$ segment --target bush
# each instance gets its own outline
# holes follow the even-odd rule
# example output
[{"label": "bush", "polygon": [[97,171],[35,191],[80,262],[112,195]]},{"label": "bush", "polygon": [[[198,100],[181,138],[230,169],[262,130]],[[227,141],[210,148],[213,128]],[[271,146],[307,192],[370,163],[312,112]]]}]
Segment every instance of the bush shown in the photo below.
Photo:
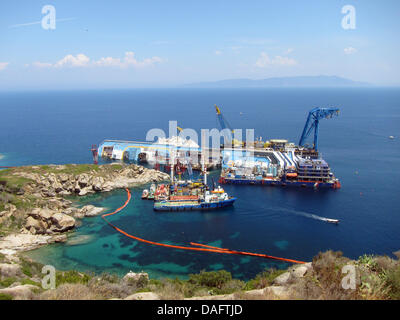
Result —
[{"label": "bush", "polygon": [[97,296],[101,297],[102,299],[117,298],[124,298],[133,293],[136,289],[136,287],[128,284],[125,282],[121,281],[121,283],[113,283],[102,280],[97,278],[93,278],[93,279],[89,281],[88,286],[91,292]]},{"label": "bush", "polygon": [[8,294],[0,293],[0,300],[13,300],[13,296],[12,296]]},{"label": "bush", "polygon": [[231,273],[224,270],[220,270],[218,271],[212,271],[210,272],[202,271],[198,274],[190,274],[189,277],[189,283],[190,283],[201,286],[211,287],[215,287],[221,289],[222,285],[231,280],[232,280],[232,276]]},{"label": "bush", "polygon": [[396,268],[398,269],[388,271],[386,276],[386,285],[389,289],[389,296],[391,299],[400,300],[400,267]]},{"label": "bush", "polygon": [[64,284],[53,290],[48,290],[42,293],[39,297],[42,300],[95,300],[99,298],[99,297],[86,286],[82,284]]},{"label": "bush", "polygon": [[92,277],[86,274],[82,273],[81,273],[75,270],[71,270],[73,271],[57,272],[56,275],[56,285],[59,286],[63,284],[69,283],[70,284],[87,284],[91,278]]},{"label": "bush", "polygon": [[285,270],[277,270],[273,268],[264,271],[256,276],[256,278],[251,280],[246,283],[245,290],[261,289],[266,287],[272,285],[274,280],[280,275],[287,271]]},{"label": "bush", "polygon": [[9,287],[12,284],[18,281],[16,278],[12,277],[7,277],[9,278],[5,278],[2,280],[0,280],[0,286],[4,287],[5,288]]}]

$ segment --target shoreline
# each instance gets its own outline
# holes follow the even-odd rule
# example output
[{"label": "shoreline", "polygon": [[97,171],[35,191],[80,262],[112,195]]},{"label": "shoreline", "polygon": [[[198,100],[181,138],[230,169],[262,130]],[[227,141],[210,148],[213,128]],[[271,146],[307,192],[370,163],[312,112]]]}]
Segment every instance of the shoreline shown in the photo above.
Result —
[{"label": "shoreline", "polygon": [[[91,194],[102,193],[124,188],[139,186],[147,183],[163,181],[169,179],[168,175],[159,171],[132,164],[81,165],[69,164],[62,165],[25,166],[0,171],[0,190],[3,194],[2,198],[3,202],[0,212],[0,232],[0,253],[8,255],[33,250],[48,244],[67,241],[68,237],[72,233],[80,219],[96,216],[103,212],[105,208],[96,207],[92,205],[86,205],[80,208],[76,206],[79,197]],[[3,224],[11,221],[10,228],[4,228]],[[64,198],[72,196],[77,197],[70,200]],[[17,225],[12,223],[17,220]]]}]

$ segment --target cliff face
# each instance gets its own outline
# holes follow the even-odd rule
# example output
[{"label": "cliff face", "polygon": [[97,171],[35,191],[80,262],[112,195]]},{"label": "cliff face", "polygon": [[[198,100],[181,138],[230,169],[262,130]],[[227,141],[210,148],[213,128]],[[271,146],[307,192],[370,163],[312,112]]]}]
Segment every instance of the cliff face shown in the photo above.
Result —
[{"label": "cliff face", "polygon": [[0,237],[0,250],[28,250],[44,244],[66,240],[65,233],[75,228],[78,218],[94,216],[102,212],[102,208],[97,208],[90,205],[80,208],[75,207],[73,202],[64,198],[66,196],[82,196],[93,193],[111,191],[115,189],[130,187],[146,183],[166,180],[170,177],[165,173],[135,165],[112,164],[108,165],[71,165],[56,165],[21,167],[0,171]]}]

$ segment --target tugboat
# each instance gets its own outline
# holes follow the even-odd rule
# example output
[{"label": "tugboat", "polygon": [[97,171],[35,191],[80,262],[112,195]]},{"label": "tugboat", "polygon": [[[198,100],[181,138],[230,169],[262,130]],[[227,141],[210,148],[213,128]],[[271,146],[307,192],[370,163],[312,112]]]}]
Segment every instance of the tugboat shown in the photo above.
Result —
[{"label": "tugboat", "polygon": [[171,183],[169,188],[162,188],[169,192],[165,194],[164,199],[157,196],[153,207],[155,211],[181,211],[204,210],[212,210],[232,206],[237,198],[231,197],[219,186],[210,191],[207,185],[207,174],[204,164],[203,166],[204,181],[200,182],[184,181],[178,181],[174,182],[173,166],[171,166]]}]

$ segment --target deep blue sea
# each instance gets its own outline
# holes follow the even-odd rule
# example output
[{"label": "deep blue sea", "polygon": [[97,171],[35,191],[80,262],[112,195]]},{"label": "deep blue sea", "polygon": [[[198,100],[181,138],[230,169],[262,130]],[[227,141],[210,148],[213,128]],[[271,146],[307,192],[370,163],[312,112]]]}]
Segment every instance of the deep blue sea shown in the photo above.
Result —
[{"label": "deep blue sea", "polygon": [[[347,257],[356,258],[364,253],[390,255],[400,247],[400,88],[282,89],[156,89],[93,91],[25,92],[0,93],[0,166],[9,165],[88,163],[92,161],[90,150],[91,144],[98,144],[104,139],[125,139],[144,140],[148,129],[155,128],[168,129],[168,120],[177,120],[180,127],[197,129],[218,127],[213,105],[218,104],[233,128],[254,128],[257,136],[261,135],[263,139],[282,138],[298,143],[309,110],[314,107],[338,106],[341,111],[339,117],[321,121],[319,147],[323,157],[328,161],[342,185],[341,190],[315,190],[252,186],[226,186],[227,191],[238,198],[233,208],[220,211],[183,213],[154,213],[151,202],[140,200],[141,188],[133,188],[133,201],[118,215],[109,219],[129,233],[154,241],[187,245],[190,241],[308,261],[320,251],[331,249],[342,251]],[[267,267],[285,268],[288,264],[259,258],[183,251],[152,246],[136,242],[116,233],[99,217],[85,218],[69,242],[45,247],[30,253],[41,262],[52,264],[59,269],[74,269],[97,272],[114,272],[121,275],[131,270],[149,272],[152,277],[187,277],[188,273],[210,270],[227,269],[236,277],[247,279],[253,277]],[[113,210],[125,202],[125,191],[116,191],[108,194],[91,195],[80,200],[82,205],[90,203]],[[311,217],[311,215],[340,219],[340,225],[333,225]]]}]

